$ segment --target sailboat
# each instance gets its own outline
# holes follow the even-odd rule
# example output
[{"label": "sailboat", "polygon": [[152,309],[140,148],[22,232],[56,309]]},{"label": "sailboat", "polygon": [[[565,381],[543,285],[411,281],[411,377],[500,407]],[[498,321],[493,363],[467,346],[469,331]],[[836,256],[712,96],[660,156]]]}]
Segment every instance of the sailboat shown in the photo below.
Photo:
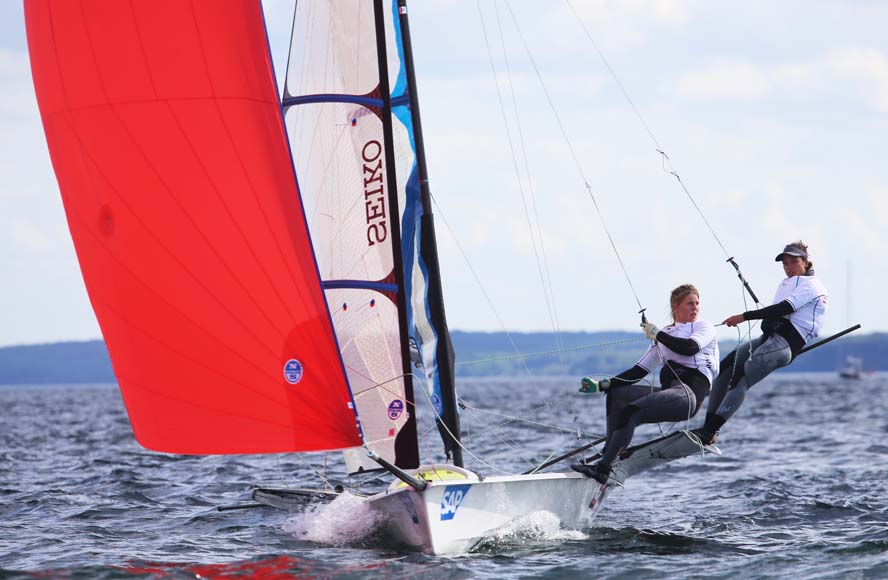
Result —
[{"label": "sailboat", "polygon": [[[844,364],[839,368],[838,374],[841,379],[858,380],[864,378],[865,374],[862,358],[850,355],[845,355]],[[846,266],[845,297],[846,295],[845,308],[845,313],[846,323],[852,319],[851,313],[852,301],[851,299],[852,275],[851,263],[849,261]]]},{"label": "sailboat", "polygon": [[[393,538],[434,555],[469,551],[485,534],[521,516],[543,510],[555,514],[567,528],[586,525],[610,490],[637,472],[702,450],[682,432],[627,450],[607,486],[572,472],[545,472],[487,477],[464,467],[453,367],[454,359],[444,311],[409,34],[406,0],[298,0],[287,77],[279,100],[261,7],[257,0],[108,2],[25,0],[27,31],[35,88],[49,148],[84,281],[103,334],[136,440],[151,451],[181,454],[248,454],[345,450],[348,473],[384,469],[395,477],[389,487],[363,500],[383,518]],[[418,451],[415,400],[418,390],[430,400],[444,448],[444,463],[422,463]]]},{"label": "sailboat", "polygon": [[863,362],[862,358],[849,355],[846,356],[844,365],[840,369],[838,373],[840,378],[847,379],[858,380],[863,378],[865,373],[863,369]]}]

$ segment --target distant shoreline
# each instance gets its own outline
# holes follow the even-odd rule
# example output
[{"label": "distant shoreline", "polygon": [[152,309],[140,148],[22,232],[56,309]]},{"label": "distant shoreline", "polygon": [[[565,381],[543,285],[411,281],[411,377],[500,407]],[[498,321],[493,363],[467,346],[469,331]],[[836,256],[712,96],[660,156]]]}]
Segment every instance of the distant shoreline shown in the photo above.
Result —
[{"label": "distant shoreline", "polygon": [[[23,390],[36,389],[52,389],[57,388],[70,389],[98,389],[117,390],[118,386],[116,380],[107,382],[71,383],[16,383],[6,384],[0,383],[0,389],[19,389]],[[475,383],[500,383],[504,381],[529,382],[536,380],[549,382],[562,381],[568,382],[577,380],[577,375],[546,376],[530,378],[525,376],[503,375],[492,375],[490,376],[469,376],[459,377],[458,381],[471,381]],[[772,374],[777,377],[790,378],[810,375],[819,378],[835,374],[837,380],[843,380],[838,377],[836,370],[812,371],[796,371],[784,368],[776,371]],[[872,377],[883,376],[887,371],[872,371]],[[852,384],[865,383],[866,378],[852,381]]]},{"label": "distant shoreline", "polygon": [[[457,356],[457,376],[461,378],[474,377],[521,377],[530,375],[542,377],[604,375],[615,373],[633,365],[648,344],[634,332],[567,332],[558,334],[541,332],[532,333],[478,332],[452,331],[451,336]],[[117,383],[110,359],[103,340],[92,340],[0,347],[0,385],[60,385]],[[851,355],[862,358],[865,370],[888,371],[888,333],[872,333],[842,338],[798,358],[786,372],[835,372],[842,366],[845,356]],[[726,354],[733,344],[722,343],[722,353]],[[519,352],[530,356],[516,357],[513,341]],[[532,354],[552,351],[557,353],[541,355]]]}]

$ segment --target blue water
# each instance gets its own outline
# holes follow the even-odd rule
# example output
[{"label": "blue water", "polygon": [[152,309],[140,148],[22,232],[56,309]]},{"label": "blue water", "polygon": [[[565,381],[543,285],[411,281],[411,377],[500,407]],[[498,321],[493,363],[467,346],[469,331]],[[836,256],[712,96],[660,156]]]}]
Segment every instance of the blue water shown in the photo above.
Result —
[{"label": "blue water", "polygon": [[[580,531],[561,530],[550,520],[531,521],[485,542],[477,553],[458,557],[432,557],[406,551],[388,543],[345,501],[297,515],[265,508],[219,512],[215,506],[248,502],[250,486],[312,484],[323,467],[323,455],[197,457],[157,454],[140,448],[135,442],[115,386],[0,387],[0,578],[64,577],[69,578],[306,578],[691,578],[887,578],[888,569],[888,375],[876,375],[859,382],[842,382],[828,374],[783,374],[769,378],[751,391],[745,406],[725,428],[719,442],[723,457],[693,457],[638,476],[610,495],[592,528]],[[603,426],[603,400],[597,396],[574,396],[574,379],[549,379],[541,381],[466,380],[461,391],[470,406],[463,414],[470,448],[479,456],[466,462],[483,473],[494,474],[494,468],[516,471],[576,442],[576,428],[596,434]],[[502,413],[513,416],[542,405],[530,425],[473,409],[482,403]],[[673,426],[647,426],[635,436],[638,442]],[[428,434],[422,444],[436,449],[435,433]]]}]

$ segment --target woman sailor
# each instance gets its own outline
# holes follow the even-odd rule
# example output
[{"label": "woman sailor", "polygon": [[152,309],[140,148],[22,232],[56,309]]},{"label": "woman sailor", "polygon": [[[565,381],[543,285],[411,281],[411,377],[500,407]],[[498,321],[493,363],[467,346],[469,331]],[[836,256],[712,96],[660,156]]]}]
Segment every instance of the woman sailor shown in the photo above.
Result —
[{"label": "woman sailor", "polygon": [[[633,367],[611,378],[596,382],[587,378],[583,378],[581,392],[606,391],[607,435],[602,459],[595,465],[573,464],[572,469],[606,484],[613,461],[621,450],[630,444],[636,427],[640,424],[688,420],[695,415],[701,406],[719,369],[719,352],[715,329],[712,324],[697,319],[700,306],[700,293],[692,284],[685,284],[673,289],[670,300],[674,323],[661,330],[651,323],[642,323],[646,336],[656,341]],[[659,389],[636,383],[662,363]]]},{"label": "woman sailor", "polygon": [[703,428],[694,431],[704,443],[713,443],[720,428],[739,408],[745,399],[748,389],[773,371],[789,364],[805,344],[819,335],[827,308],[827,292],[822,282],[814,276],[813,264],[809,259],[807,246],[800,240],[786,245],[774,260],[782,263],[786,277],[779,285],[772,305],[764,308],[730,316],[722,323],[732,327],[749,320],[762,320],[762,336],[751,341],[745,341],[721,361],[723,372],[714,383]]}]

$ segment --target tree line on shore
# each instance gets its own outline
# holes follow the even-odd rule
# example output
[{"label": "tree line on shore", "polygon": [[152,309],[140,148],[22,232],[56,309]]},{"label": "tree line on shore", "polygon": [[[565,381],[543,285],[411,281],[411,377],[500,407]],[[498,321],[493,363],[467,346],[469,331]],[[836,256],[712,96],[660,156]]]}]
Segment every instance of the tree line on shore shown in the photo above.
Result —
[{"label": "tree line on shore", "polygon": [[[623,332],[511,332],[475,332],[453,331],[451,337],[457,357],[456,372],[458,377],[499,376],[526,376],[528,372],[535,376],[606,375],[631,367],[647,347],[648,342],[637,333]],[[0,384],[59,384],[115,382],[113,369],[103,340],[15,346],[0,348]],[[862,357],[865,370],[888,371],[888,333],[873,333],[847,336],[800,356],[787,370],[797,372],[834,372],[842,366],[846,356]],[[723,353],[728,353],[735,343],[723,341],[721,347]]]}]

